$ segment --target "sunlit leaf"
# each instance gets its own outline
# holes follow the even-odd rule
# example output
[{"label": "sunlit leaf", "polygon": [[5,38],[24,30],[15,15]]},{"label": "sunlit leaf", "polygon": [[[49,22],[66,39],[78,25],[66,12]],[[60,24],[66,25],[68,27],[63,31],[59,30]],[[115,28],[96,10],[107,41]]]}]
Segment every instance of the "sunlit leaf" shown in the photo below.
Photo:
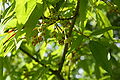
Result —
[{"label": "sunlit leaf", "polygon": [[17,26],[17,19],[13,19],[9,21],[5,24],[5,29],[14,28]]},{"label": "sunlit leaf", "polygon": [[[107,27],[112,26],[109,20],[105,14],[100,10],[98,10],[98,12],[100,16],[103,23],[102,29],[103,28]],[[112,30],[105,33],[103,34],[107,37],[109,37],[113,38],[113,31]]]},{"label": "sunlit leaf", "polygon": [[36,5],[36,1],[34,0],[28,0],[30,1],[24,0],[16,0],[16,5],[15,9],[17,20],[18,18],[18,23],[21,24],[25,24],[26,22],[29,18],[29,17],[34,9]]},{"label": "sunlit leaf", "polygon": [[23,40],[20,40],[16,45],[16,50],[20,48],[19,47],[21,46]]},{"label": "sunlit leaf", "polygon": [[14,43],[12,40],[10,41],[9,41],[3,46],[6,46],[3,54],[1,55],[5,56],[9,53],[15,48]]},{"label": "sunlit leaf", "polygon": [[8,21],[13,17],[14,17],[15,11],[14,13],[15,3],[13,3],[6,9],[5,10],[2,16],[3,20],[2,23],[4,23],[4,24]]},{"label": "sunlit leaf", "polygon": [[0,34],[3,34],[4,32],[5,25],[1,24],[0,25]]},{"label": "sunlit leaf", "polygon": [[46,43],[44,42],[40,48],[40,55],[42,59],[45,57],[46,47]]}]

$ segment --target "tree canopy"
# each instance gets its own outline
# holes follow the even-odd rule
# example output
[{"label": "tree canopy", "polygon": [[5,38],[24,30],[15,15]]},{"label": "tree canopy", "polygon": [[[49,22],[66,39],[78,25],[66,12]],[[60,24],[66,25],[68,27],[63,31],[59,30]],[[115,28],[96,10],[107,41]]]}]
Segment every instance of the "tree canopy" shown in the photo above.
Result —
[{"label": "tree canopy", "polygon": [[120,78],[120,0],[0,0],[0,80],[119,80]]}]

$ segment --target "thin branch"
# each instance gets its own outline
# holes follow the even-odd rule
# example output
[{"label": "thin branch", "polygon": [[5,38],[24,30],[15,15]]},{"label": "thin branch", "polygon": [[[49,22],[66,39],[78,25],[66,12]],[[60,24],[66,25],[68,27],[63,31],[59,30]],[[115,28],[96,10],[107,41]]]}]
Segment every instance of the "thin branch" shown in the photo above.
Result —
[{"label": "thin branch", "polygon": [[[77,18],[79,11],[80,0],[78,0],[77,5],[75,10],[76,10],[74,14],[74,16],[72,22],[72,23],[69,30],[68,37],[67,38],[71,37],[73,28]],[[68,43],[66,43],[64,49],[63,55],[61,61],[59,69],[59,72],[61,72],[65,59],[65,57],[68,51]]]},{"label": "thin branch", "polygon": [[30,58],[34,60],[41,65],[46,68],[51,72],[53,72],[51,73],[55,75],[59,78],[57,79],[64,80],[64,79],[59,73],[59,72],[48,67],[37,59],[37,58],[34,57],[29,53],[21,47],[20,46],[20,50],[30,57]]}]

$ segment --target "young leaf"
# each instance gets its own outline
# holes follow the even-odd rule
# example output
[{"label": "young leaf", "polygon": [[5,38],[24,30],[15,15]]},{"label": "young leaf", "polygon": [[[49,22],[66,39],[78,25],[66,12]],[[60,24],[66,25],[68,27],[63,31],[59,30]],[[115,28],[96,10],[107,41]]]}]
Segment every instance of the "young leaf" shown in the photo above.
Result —
[{"label": "young leaf", "polygon": [[89,46],[94,58],[95,58],[96,62],[96,64],[97,64],[103,68],[104,69],[111,74],[111,68],[110,64],[108,60],[108,56],[107,58],[108,54],[108,52],[105,46],[102,44],[96,41],[90,41]]}]

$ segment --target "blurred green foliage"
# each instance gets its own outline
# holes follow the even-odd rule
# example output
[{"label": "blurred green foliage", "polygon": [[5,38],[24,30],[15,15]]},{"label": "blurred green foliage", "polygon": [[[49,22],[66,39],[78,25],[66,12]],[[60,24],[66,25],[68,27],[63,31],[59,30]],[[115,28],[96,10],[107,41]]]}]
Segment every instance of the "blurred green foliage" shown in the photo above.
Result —
[{"label": "blurred green foliage", "polygon": [[120,78],[120,20],[120,0],[0,0],[0,80],[119,80]]}]

